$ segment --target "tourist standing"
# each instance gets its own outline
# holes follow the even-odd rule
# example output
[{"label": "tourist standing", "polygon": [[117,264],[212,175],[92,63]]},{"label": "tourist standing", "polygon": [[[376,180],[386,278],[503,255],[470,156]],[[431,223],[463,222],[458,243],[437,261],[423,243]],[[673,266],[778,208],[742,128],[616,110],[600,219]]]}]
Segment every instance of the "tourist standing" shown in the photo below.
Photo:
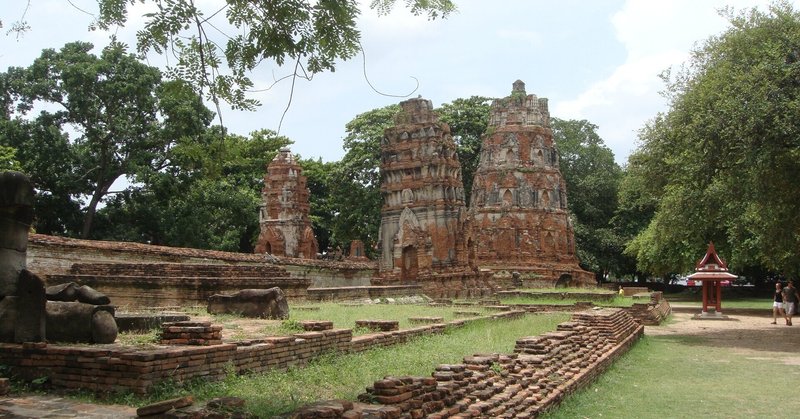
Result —
[{"label": "tourist standing", "polygon": [[783,311],[783,300],[782,285],[780,282],[776,282],[775,286],[775,290],[773,298],[773,322],[770,324],[776,324],[778,315],[785,317],[785,313]]},{"label": "tourist standing", "polygon": [[783,297],[783,307],[786,321],[786,325],[791,326],[792,324],[792,317],[800,297],[797,290],[794,286],[793,281],[789,281],[786,287],[784,288],[782,293]]}]

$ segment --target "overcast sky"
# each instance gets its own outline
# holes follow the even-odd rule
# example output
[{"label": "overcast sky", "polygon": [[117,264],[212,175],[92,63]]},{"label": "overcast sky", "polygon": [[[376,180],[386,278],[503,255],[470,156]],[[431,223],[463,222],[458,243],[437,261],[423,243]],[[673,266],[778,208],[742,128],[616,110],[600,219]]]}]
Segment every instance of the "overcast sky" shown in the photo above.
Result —
[{"label": "overcast sky", "polygon": [[[413,17],[400,7],[391,15],[379,17],[365,6],[359,22],[367,62],[361,56],[338,65],[335,73],[317,74],[312,81],[298,81],[280,132],[294,141],[293,152],[329,161],[341,159],[345,124],[360,113],[404,100],[375,93],[364,79],[364,66],[371,83],[385,94],[404,95],[419,87],[413,94],[432,100],[435,107],[455,99],[475,95],[502,97],[509,95],[515,79],[524,80],[528,94],[549,98],[551,115],[564,119],[586,119],[599,126],[600,135],[615,154],[617,162],[623,165],[637,144],[637,130],[667,106],[659,94],[664,86],[658,75],[667,68],[681,66],[693,45],[725,30],[728,24],[716,11],[727,4],[739,9],[755,6],[766,8],[767,2],[750,0],[456,0],[459,11],[445,20],[428,21],[423,17]],[[109,33],[87,31],[93,17],[77,9],[96,14],[97,0],[61,0],[33,0],[25,13],[26,0],[1,0],[0,17],[4,25],[0,39],[0,72],[11,66],[29,66],[44,48],[59,48],[68,42],[81,40],[93,42],[98,49],[108,42]],[[289,83],[283,82],[267,92],[252,95],[264,104],[255,112],[223,110],[224,124],[233,132],[243,134],[264,128],[276,130],[289,98]],[[265,62],[252,76],[257,88],[271,85],[274,78],[288,73]],[[134,9],[128,28],[116,30],[119,38],[133,46],[133,34],[146,9]],[[21,38],[4,33],[12,23],[21,19],[23,12],[32,29]],[[154,55],[148,63],[164,67],[167,61]],[[221,4],[221,0],[196,0],[196,4]]]}]

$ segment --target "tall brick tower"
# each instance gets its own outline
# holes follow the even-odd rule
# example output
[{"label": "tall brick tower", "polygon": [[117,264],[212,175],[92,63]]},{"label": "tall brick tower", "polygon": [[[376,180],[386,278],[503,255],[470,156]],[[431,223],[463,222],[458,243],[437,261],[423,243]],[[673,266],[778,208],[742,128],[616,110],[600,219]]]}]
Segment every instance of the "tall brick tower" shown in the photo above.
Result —
[{"label": "tall brick tower", "polygon": [[276,156],[267,167],[267,173],[264,178],[264,187],[262,191],[263,204],[260,208],[260,233],[254,253],[269,253],[276,256],[282,256],[311,259],[315,259],[318,251],[318,246],[309,216],[309,191],[306,185],[306,177],[302,175],[302,167],[296,162],[288,147],[280,150]]},{"label": "tall brick tower", "polygon": [[579,284],[594,283],[593,275],[581,269],[575,253],[574,233],[567,211],[566,186],[559,170],[558,155],[549,124],[548,99],[526,94],[524,82],[517,80],[513,85],[511,96],[493,101],[488,129],[483,139],[479,164],[476,170],[471,197],[470,213],[472,228],[468,246],[478,266],[498,272],[520,272],[526,283],[533,285]]},{"label": "tall brick tower", "polygon": [[460,166],[448,124],[437,121],[438,117],[432,110],[431,101],[420,98],[400,102],[402,109],[395,118],[395,126],[385,130],[381,147],[382,157],[381,170],[383,203],[379,239],[381,252],[380,271],[405,281],[416,281],[421,275],[458,266],[466,266],[462,230],[466,212]]}]

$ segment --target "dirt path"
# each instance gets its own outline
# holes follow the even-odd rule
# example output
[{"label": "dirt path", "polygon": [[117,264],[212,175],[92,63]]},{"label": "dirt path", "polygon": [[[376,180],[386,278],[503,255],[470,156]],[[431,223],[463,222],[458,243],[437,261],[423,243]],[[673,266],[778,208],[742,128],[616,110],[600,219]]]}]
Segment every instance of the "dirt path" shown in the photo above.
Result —
[{"label": "dirt path", "polygon": [[757,359],[779,359],[788,365],[800,365],[800,316],[795,316],[795,325],[790,327],[785,325],[784,321],[779,318],[776,325],[769,324],[773,321],[771,315],[741,315],[733,314],[729,315],[730,320],[692,320],[693,314],[679,312],[673,314],[671,320],[659,326],[646,326],[644,334],[652,336],[695,336],[701,338],[704,346],[728,348],[735,352]]}]

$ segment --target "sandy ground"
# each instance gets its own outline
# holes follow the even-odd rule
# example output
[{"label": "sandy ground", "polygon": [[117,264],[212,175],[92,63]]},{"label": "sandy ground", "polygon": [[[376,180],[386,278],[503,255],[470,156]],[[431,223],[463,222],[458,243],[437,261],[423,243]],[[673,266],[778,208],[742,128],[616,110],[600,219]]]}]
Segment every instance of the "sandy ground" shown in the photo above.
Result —
[{"label": "sandy ground", "polygon": [[771,324],[772,315],[741,315],[733,314],[727,315],[731,320],[692,320],[693,314],[678,312],[673,312],[671,320],[659,326],[646,326],[644,334],[654,336],[672,335],[679,336],[696,336],[702,338],[704,346],[729,348],[735,352],[756,359],[779,359],[788,365],[800,365],[800,316],[794,316],[794,326],[786,326],[784,320],[779,317],[776,325]]}]

